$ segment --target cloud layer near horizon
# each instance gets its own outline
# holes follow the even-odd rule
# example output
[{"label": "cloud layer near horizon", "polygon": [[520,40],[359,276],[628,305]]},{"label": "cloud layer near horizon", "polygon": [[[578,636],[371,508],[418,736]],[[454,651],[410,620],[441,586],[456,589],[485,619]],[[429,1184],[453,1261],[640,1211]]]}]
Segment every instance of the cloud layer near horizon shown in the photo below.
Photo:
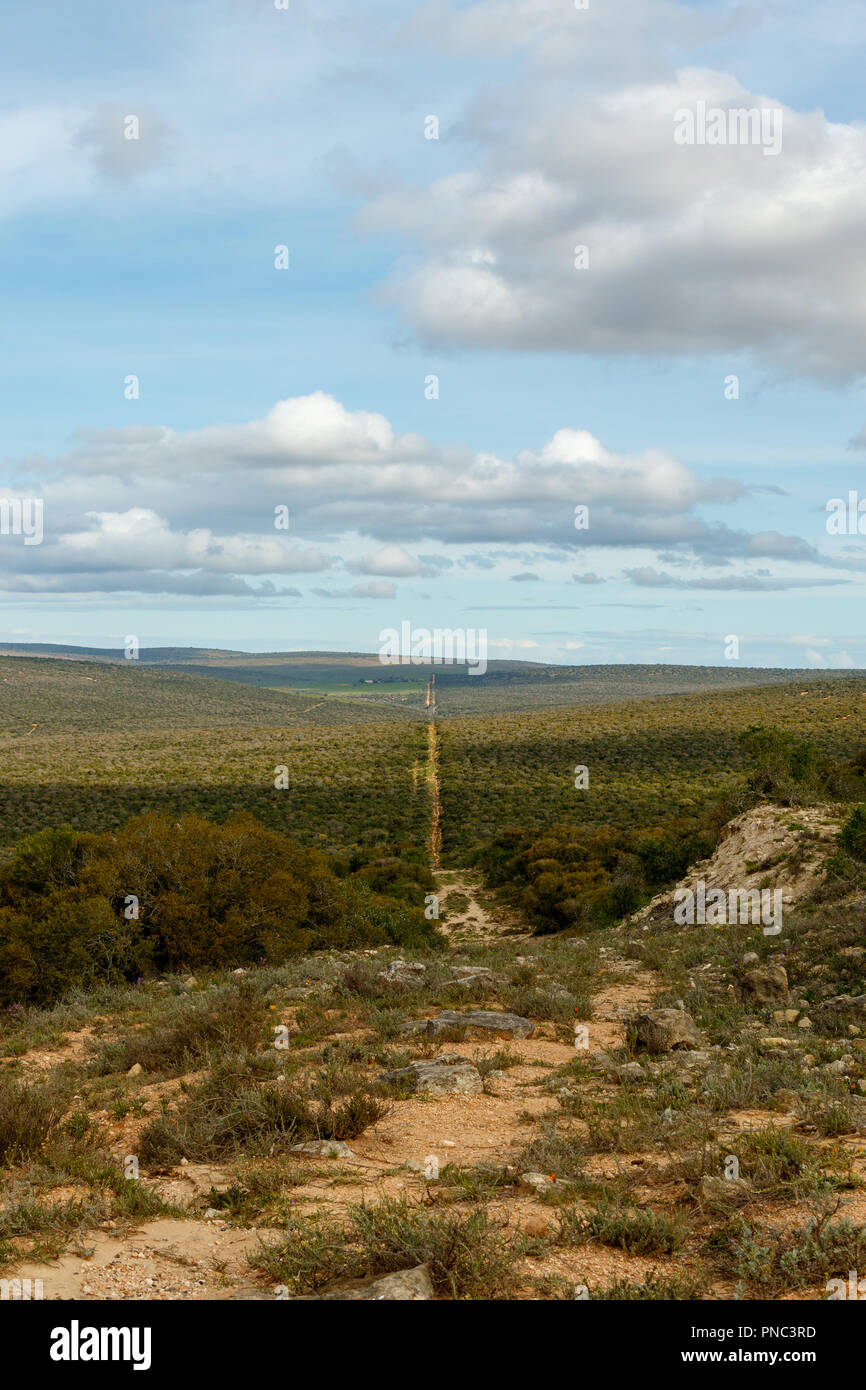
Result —
[{"label": "cloud layer near horizon", "polygon": [[[363,578],[350,589],[320,589],[321,594],[392,597],[396,581],[434,580],[456,562],[482,571],[508,559],[528,568],[510,578],[533,578],[538,558],[561,562],[589,549],[643,559],[623,575],[637,586],[762,589],[842,582],[826,569],[852,570],[857,560],[829,556],[798,536],[732,527],[711,513],[739,502],[760,515],[752,489],[734,478],[704,477],[656,447],[629,456],[612,451],[585,429],[562,427],[537,448],[524,448],[509,459],[459,446],[441,447],[415,434],[397,435],[381,413],[348,410],[331,396],[319,392],[278,402],[262,420],[181,432],[147,425],[82,433],[74,449],[49,461],[30,458],[19,465],[18,492],[28,496],[28,475],[45,501],[44,544],[16,547],[8,536],[0,553],[2,586],[9,591],[113,591],[219,594],[267,598],[289,594],[282,577],[338,571]],[[741,574],[730,567],[760,560],[789,567],[787,571]],[[646,564],[644,552],[689,570],[675,577]],[[576,508],[587,508],[589,526],[576,528]],[[693,565],[726,573],[693,578]],[[413,548],[434,545],[435,553],[418,555]],[[598,582],[593,572],[579,582]]]}]

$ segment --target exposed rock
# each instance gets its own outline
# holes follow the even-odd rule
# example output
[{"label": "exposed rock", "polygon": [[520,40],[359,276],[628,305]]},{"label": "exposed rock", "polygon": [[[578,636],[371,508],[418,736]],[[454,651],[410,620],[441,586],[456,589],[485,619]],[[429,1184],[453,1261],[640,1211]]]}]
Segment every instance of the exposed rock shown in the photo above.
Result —
[{"label": "exposed rock", "polygon": [[209,1164],[194,1164],[183,1158],[178,1165],[168,1175],[144,1180],[145,1186],[152,1186],[164,1200],[183,1208],[191,1207],[204,1197],[227,1192],[235,1181],[234,1176],[225,1170]]},{"label": "exposed rock", "polygon": [[135,1077],[143,1074],[143,1066],[137,1062],[129,1068],[126,1074],[129,1077]]},{"label": "exposed rock", "polygon": [[[637,1062],[631,1062],[617,1068],[616,1075],[620,1081],[639,1081],[643,1080],[646,1074],[642,1066]],[[562,1090],[571,1090],[567,1087]]]},{"label": "exposed rock", "polygon": [[675,1008],[659,1008],[639,1015],[632,1020],[636,1033],[637,1044],[651,1053],[664,1053],[680,1047],[693,1047],[702,1043],[701,1035],[694,1021],[686,1011]]},{"label": "exposed rock", "polygon": [[783,966],[775,963],[767,966],[748,971],[741,981],[741,988],[744,995],[752,1005],[763,1006],[787,1001],[789,988],[787,974]]},{"label": "exposed rock", "polygon": [[744,954],[743,959],[743,964],[746,965],[752,964],[758,962],[760,958],[756,952],[751,951]]},{"label": "exposed rock", "polygon": [[302,1000],[314,997],[319,997],[329,992],[329,986],[324,980],[311,981],[304,985],[292,987],[284,991],[283,997],[288,1001]]},{"label": "exposed rock", "polygon": [[795,1044],[791,1040],[783,1037],[769,1036],[758,1039],[758,1046],[760,1050],[770,1052],[791,1047]]},{"label": "exposed rock", "polygon": [[380,1082],[401,1086],[409,1090],[437,1094],[479,1094],[483,1089],[483,1082],[479,1071],[469,1060],[456,1053],[445,1053],[434,1059],[414,1062],[408,1066],[378,1076]]},{"label": "exposed rock", "polygon": [[[851,1118],[851,1131],[860,1135],[866,1134],[866,1104],[860,1095],[852,1095],[848,1101],[848,1105]],[[862,1082],[857,1084],[862,1086]]]},{"label": "exposed rock", "polygon": [[462,1029],[479,1030],[485,1034],[518,1038],[530,1036],[535,1030],[535,1025],[529,1020],[513,1014],[488,1011],[474,1011],[465,1014],[446,1009],[431,1019],[410,1021],[401,1025],[401,1032],[408,1034],[424,1034],[434,1037],[448,1031]]},{"label": "exposed rock", "polygon": [[539,1214],[531,1212],[520,1221],[520,1229],[524,1235],[543,1238],[550,1236],[552,1229],[551,1222]]},{"label": "exposed rock", "polygon": [[427,1265],[420,1265],[414,1268],[383,1275],[370,1276],[364,1279],[344,1282],[318,1294],[288,1300],[293,1301],[428,1301],[433,1299],[434,1292]]},{"label": "exposed rock", "polygon": [[855,1066],[855,1059],[852,1055],[847,1055],[824,1065],[822,1069],[827,1073],[833,1075],[847,1075],[851,1069]]},{"label": "exposed rock", "polygon": [[353,1152],[344,1141],[329,1139],[324,1139],[305,1142],[292,1147],[290,1152],[313,1156],[341,1158],[354,1158],[355,1156]]},{"label": "exposed rock", "polygon": [[696,1067],[709,1065],[712,1061],[712,1056],[709,1052],[701,1050],[682,1052],[679,1059],[686,1067]]},{"label": "exposed rock", "polygon": [[799,1098],[796,1092],[788,1088],[781,1088],[773,1093],[773,1097],[780,1107],[788,1113],[794,1113],[799,1105]]},{"label": "exposed rock", "polygon": [[620,1064],[608,1053],[600,1049],[581,1050],[578,1057],[597,1064],[615,1073]]},{"label": "exposed rock", "polygon": [[217,1291],[210,1294],[209,1301],[274,1301],[275,1297],[273,1291],[256,1286],[247,1286],[224,1291]]},{"label": "exposed rock", "polygon": [[399,958],[392,961],[382,970],[377,974],[376,979],[385,984],[407,986],[411,988],[417,988],[423,986],[426,980],[427,968],[423,963],[411,962]]},{"label": "exposed rock", "polygon": [[452,983],[464,986],[469,986],[477,982],[493,985],[505,985],[509,983],[507,977],[494,971],[488,967],[476,966],[459,966],[454,968],[454,978]]},{"label": "exposed rock", "polygon": [[847,994],[833,996],[823,1001],[814,1008],[813,1012],[820,1013],[827,1012],[832,1013],[852,1010],[866,1016],[866,993],[855,996]]},{"label": "exposed rock", "polygon": [[528,1171],[520,1175],[518,1184],[519,1190],[540,1196],[557,1186],[555,1177],[535,1171]]}]

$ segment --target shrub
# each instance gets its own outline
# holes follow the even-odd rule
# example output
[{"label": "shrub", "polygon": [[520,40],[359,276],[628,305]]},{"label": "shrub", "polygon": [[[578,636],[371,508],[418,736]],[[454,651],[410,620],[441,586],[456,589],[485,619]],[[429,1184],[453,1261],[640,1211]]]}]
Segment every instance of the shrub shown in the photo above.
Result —
[{"label": "shrub", "polygon": [[346,949],[391,943],[418,946],[435,944],[435,930],[418,907],[373,891],[369,883],[335,874],[321,851],[302,848],[243,813],[220,824],[192,815],[178,821],[154,815],[139,816],[109,835],[78,834],[67,829],[43,831],[25,840],[0,875],[0,1002],[50,1002],[71,986],[136,979],[140,975],[210,966],[218,969],[264,960],[277,965],[292,955],[318,948]]}]

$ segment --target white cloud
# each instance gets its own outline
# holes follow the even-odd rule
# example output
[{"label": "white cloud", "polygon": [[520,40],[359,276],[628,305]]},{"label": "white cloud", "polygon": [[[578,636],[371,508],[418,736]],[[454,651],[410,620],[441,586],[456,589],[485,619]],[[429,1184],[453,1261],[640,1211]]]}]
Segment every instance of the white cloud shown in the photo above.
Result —
[{"label": "white cloud", "polygon": [[[754,350],[776,368],[833,378],[862,374],[866,365],[866,241],[863,236],[862,189],[866,172],[866,126],[828,121],[822,111],[795,111],[770,93],[748,91],[729,73],[696,67],[667,68],[650,62],[639,75],[618,69],[605,76],[589,101],[574,100],[573,72],[551,73],[549,48],[502,88],[479,99],[460,123],[473,163],[423,186],[395,189],[371,201],[358,218],[361,229],[403,235],[409,246],[385,291],[425,339],[444,344],[596,354],[642,353],[654,356]],[[675,114],[702,101],[710,108],[780,110],[782,118],[782,152],[767,157],[759,144],[677,146],[673,138]],[[467,5],[453,25],[482,32],[508,14],[540,25],[552,43],[579,43],[569,5]],[[589,269],[575,269],[575,247],[589,247]],[[675,6],[641,6],[658,17]]]},{"label": "white cloud", "polygon": [[[733,478],[704,478],[659,448],[626,454],[611,450],[587,430],[570,424],[554,430],[547,441],[507,458],[461,446],[440,446],[413,434],[397,435],[384,415],[350,410],[323,392],[278,402],[263,419],[186,431],[148,425],[80,432],[74,449],[50,461],[30,457],[18,466],[18,485],[43,497],[45,542],[37,547],[4,546],[1,558],[12,589],[25,572],[32,587],[47,575],[115,572],[118,588],[127,588],[134,573],[189,571],[270,579],[291,573],[316,573],[342,564],[349,573],[383,579],[442,578],[454,563],[526,582],[545,565],[608,549],[646,552],[627,577],[645,586],[763,589],[830,582],[828,568],[853,574],[863,564],[856,556],[833,559],[798,537],[767,530],[749,534],[706,519],[704,511],[748,497],[749,487]],[[669,563],[729,568],[735,559],[769,560],[786,571],[762,569],[745,576],[674,577],[651,562],[659,548]],[[575,530],[577,506],[589,508],[589,529]],[[456,553],[416,555],[414,546],[432,544]],[[594,570],[573,577],[584,585],[602,582]],[[287,533],[274,527],[283,508],[290,519]],[[383,597],[389,590],[372,586],[357,596]]]},{"label": "white cloud", "polygon": [[439,574],[440,570],[438,566],[425,565],[418,559],[410,554],[401,546],[394,545],[381,548],[374,554],[366,556],[359,560],[347,562],[346,568],[352,572],[397,577],[411,577],[416,576],[433,577]]}]

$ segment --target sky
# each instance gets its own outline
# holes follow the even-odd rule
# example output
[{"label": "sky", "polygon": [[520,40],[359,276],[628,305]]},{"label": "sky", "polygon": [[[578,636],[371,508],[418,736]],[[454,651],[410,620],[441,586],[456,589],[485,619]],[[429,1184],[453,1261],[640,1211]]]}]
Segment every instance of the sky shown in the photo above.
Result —
[{"label": "sky", "polygon": [[101,647],[182,645],[250,650],[378,650],[388,627],[484,631],[490,656],[565,663],[631,662],[866,669],[866,133],[863,90],[866,8],[841,0],[831,10],[796,0],[756,5],[640,0],[320,0],[80,0],[76,6],[6,6],[0,14],[0,350],[0,642],[52,642]]}]

